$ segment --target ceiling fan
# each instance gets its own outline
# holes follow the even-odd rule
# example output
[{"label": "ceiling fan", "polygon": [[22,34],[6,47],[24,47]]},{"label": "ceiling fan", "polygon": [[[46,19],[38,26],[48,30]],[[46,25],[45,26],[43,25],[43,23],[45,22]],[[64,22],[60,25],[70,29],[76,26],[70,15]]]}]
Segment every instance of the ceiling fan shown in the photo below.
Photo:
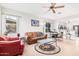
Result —
[{"label": "ceiling fan", "polygon": [[64,5],[58,6],[56,6],[56,3],[51,3],[51,7],[50,5],[49,10],[52,10],[54,14],[55,13],[56,13],[55,9],[62,8],[64,8]]}]

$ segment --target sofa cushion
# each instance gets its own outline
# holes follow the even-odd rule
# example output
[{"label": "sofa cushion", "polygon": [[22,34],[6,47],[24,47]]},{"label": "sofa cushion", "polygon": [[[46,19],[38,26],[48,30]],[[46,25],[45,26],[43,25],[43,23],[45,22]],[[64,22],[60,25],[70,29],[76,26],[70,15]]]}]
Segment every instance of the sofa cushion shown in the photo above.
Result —
[{"label": "sofa cushion", "polygon": [[19,37],[7,37],[7,40],[10,41],[19,40]]},{"label": "sofa cushion", "polygon": [[0,41],[0,44],[6,44],[10,43],[19,42],[20,44],[20,40],[17,40],[13,41]]},{"label": "sofa cushion", "polygon": [[2,37],[0,37],[0,41],[4,41],[4,38]]},{"label": "sofa cushion", "polygon": [[7,41],[7,39],[8,41],[7,36],[0,36],[1,40],[0,41]]},{"label": "sofa cushion", "polygon": [[45,35],[42,33],[42,32],[38,32],[38,37]]},{"label": "sofa cushion", "polygon": [[19,38],[17,37],[12,37],[2,36],[4,37],[0,37],[0,41],[8,41],[19,40]]},{"label": "sofa cushion", "polygon": [[36,38],[38,33],[36,32],[31,33],[34,35],[32,35],[33,39],[35,36]]},{"label": "sofa cushion", "polygon": [[32,32],[28,32],[25,34],[29,37],[33,37],[33,33]]}]

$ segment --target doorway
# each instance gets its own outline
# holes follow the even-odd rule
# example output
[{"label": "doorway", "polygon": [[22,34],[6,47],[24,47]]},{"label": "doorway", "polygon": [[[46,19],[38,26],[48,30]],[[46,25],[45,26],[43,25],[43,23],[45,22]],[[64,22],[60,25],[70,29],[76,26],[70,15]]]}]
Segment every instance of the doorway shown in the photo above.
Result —
[{"label": "doorway", "polygon": [[74,32],[75,30],[75,34],[78,38],[79,36],[79,25],[74,25],[73,28]]}]

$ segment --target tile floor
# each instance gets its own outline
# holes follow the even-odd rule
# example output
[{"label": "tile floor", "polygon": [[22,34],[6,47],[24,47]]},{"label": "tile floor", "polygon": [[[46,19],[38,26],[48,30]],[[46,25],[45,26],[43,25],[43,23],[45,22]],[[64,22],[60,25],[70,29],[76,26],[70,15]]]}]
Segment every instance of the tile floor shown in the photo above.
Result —
[{"label": "tile floor", "polygon": [[35,50],[34,48],[35,44],[29,45],[25,43],[25,47],[24,51],[23,56],[79,56],[79,45],[77,41],[77,44],[75,40],[66,40],[66,39],[62,41],[58,41],[58,46],[60,46],[61,50],[59,53],[52,55],[45,55],[40,53],[36,51]]}]

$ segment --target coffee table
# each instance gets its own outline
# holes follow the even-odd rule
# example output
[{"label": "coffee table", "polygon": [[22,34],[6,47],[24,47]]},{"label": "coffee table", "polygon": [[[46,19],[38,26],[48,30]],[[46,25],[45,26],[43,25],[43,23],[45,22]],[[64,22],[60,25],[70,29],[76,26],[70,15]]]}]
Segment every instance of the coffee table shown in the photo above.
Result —
[{"label": "coffee table", "polygon": [[46,38],[48,39],[38,40],[38,42],[35,46],[35,50],[40,53],[48,55],[56,54],[56,53],[60,52],[61,49],[59,49],[61,48],[57,46],[57,39],[53,38]]},{"label": "coffee table", "polygon": [[46,38],[48,39],[38,40],[38,44],[43,45],[41,44],[46,44],[50,43],[51,44],[55,43],[57,47],[57,39],[53,38]]}]

